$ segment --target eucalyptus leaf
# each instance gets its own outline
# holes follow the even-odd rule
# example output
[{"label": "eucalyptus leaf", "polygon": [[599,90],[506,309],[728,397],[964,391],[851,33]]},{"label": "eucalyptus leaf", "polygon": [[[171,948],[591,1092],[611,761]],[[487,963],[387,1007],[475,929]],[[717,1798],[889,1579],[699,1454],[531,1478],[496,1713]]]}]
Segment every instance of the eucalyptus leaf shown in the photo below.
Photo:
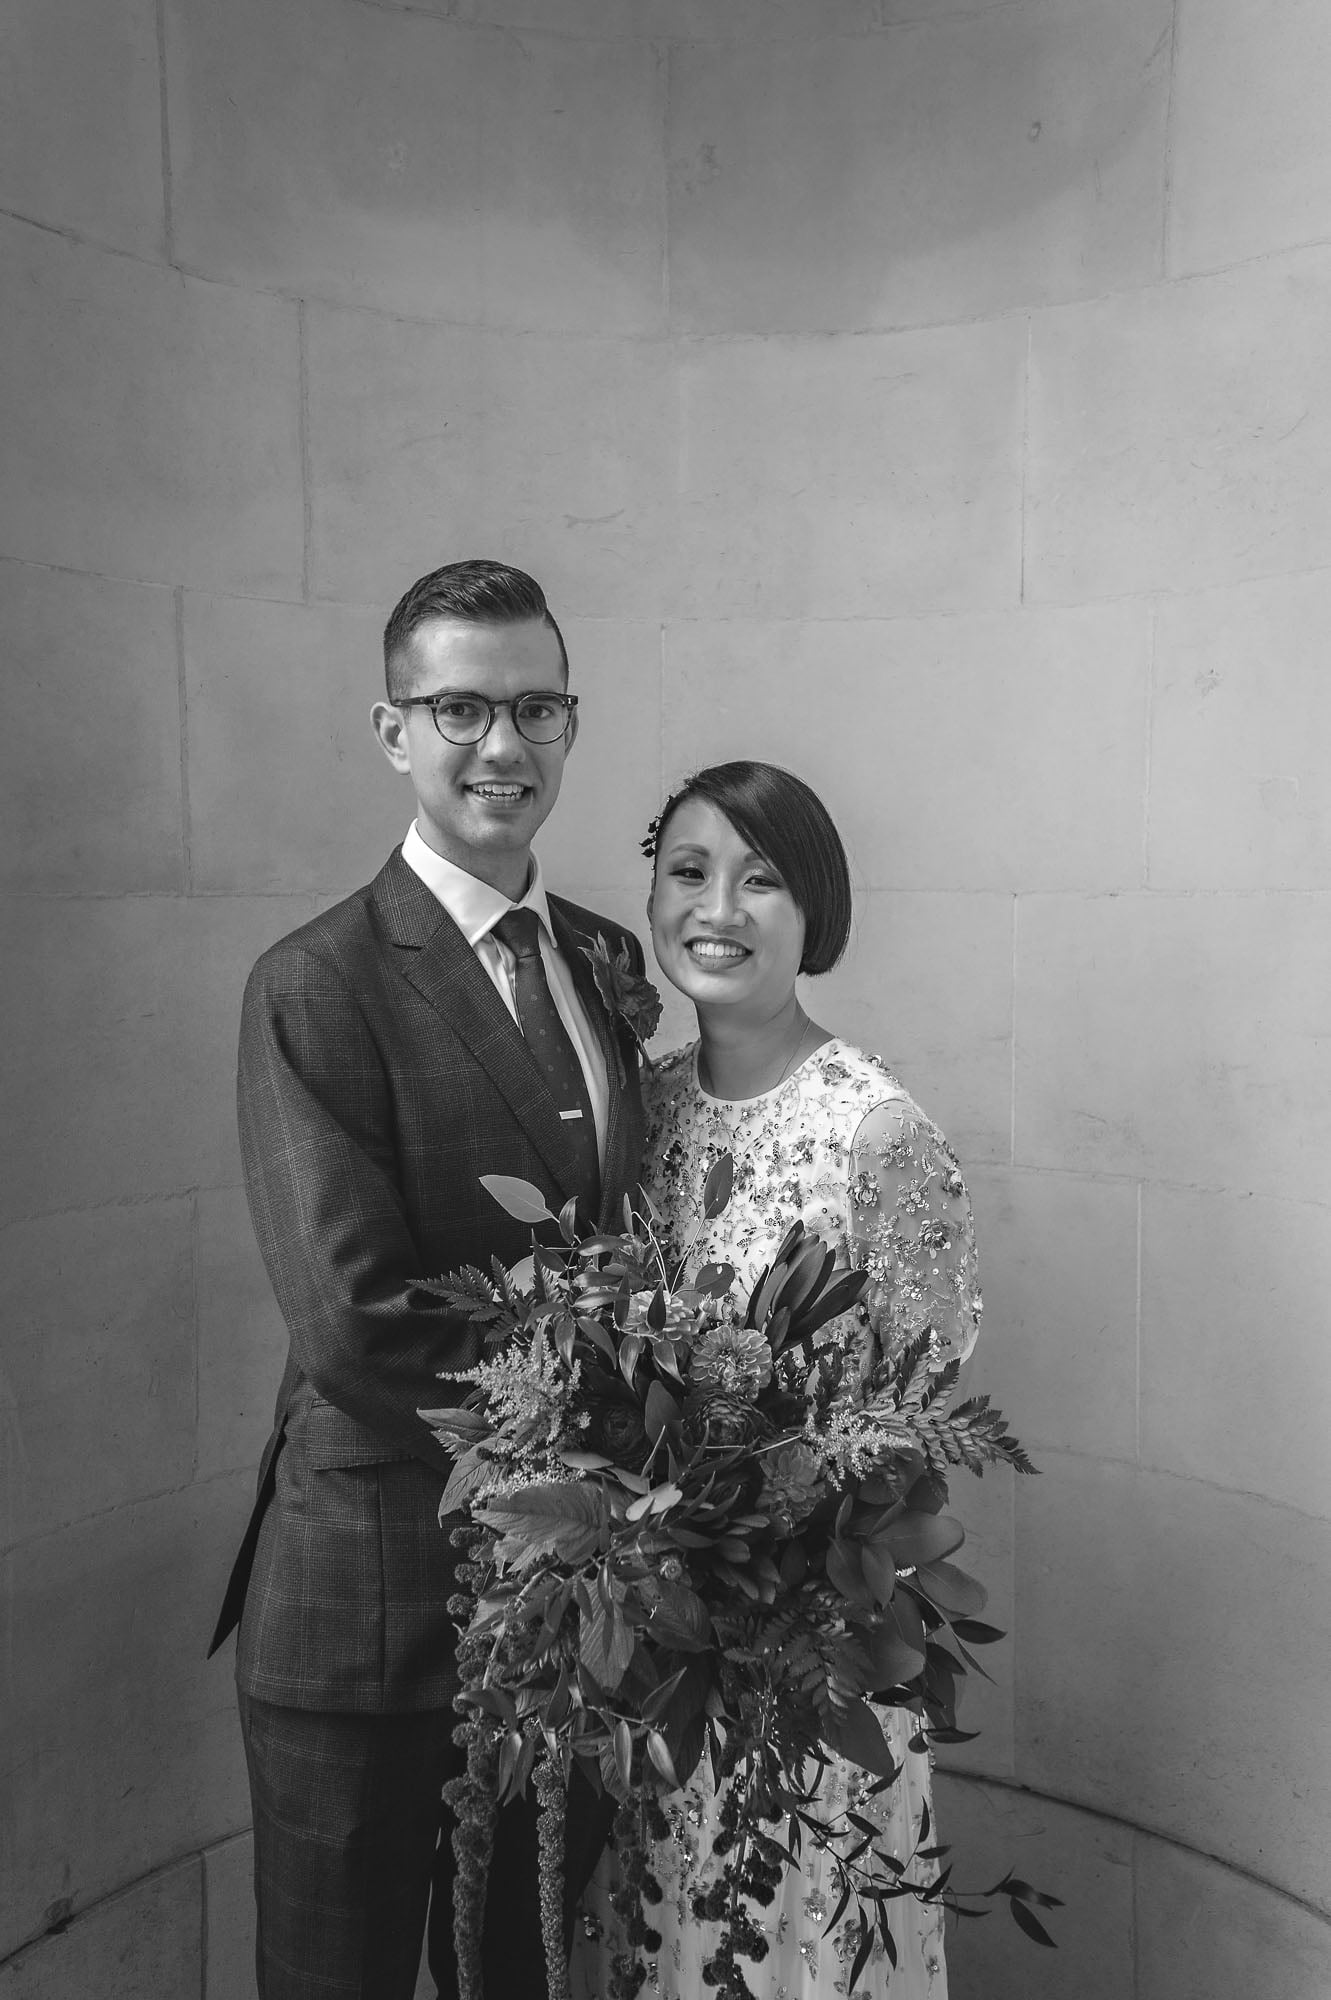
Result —
[{"label": "eucalyptus leaf", "polygon": [[616,1726],[614,1734],[614,1754],[616,1767],[621,1783],[626,1791],[630,1787],[632,1772],[632,1737],[629,1725],[626,1720],[621,1719]]},{"label": "eucalyptus leaf", "polygon": [[665,1736],[658,1729],[649,1729],[647,1736],[647,1751],[653,1765],[672,1789],[678,1789],[679,1782]]},{"label": "eucalyptus leaf", "polygon": [[643,1423],[649,1440],[654,1444],[666,1432],[678,1425],[681,1415],[680,1405],[660,1381],[652,1381],[648,1388],[644,1406]]},{"label": "eucalyptus leaf", "polygon": [[521,1178],[503,1175],[481,1175],[480,1181],[490,1195],[515,1219],[530,1224],[558,1221],[548,1207],[540,1191],[535,1185]]},{"label": "eucalyptus leaf", "polygon": [[709,1170],[704,1183],[702,1202],[703,1217],[707,1221],[714,1220],[724,1211],[730,1200],[734,1178],[734,1157],[729,1151],[721,1153]]},{"label": "eucalyptus leaf", "polygon": [[951,1618],[968,1618],[984,1610],[987,1600],[987,1592],[979,1582],[950,1561],[917,1564],[917,1582],[930,1601]]},{"label": "eucalyptus leaf", "polygon": [[853,1696],[842,1708],[830,1709],[822,1740],[838,1755],[879,1775],[895,1776],[898,1766],[884,1737],[878,1717],[865,1701]]}]

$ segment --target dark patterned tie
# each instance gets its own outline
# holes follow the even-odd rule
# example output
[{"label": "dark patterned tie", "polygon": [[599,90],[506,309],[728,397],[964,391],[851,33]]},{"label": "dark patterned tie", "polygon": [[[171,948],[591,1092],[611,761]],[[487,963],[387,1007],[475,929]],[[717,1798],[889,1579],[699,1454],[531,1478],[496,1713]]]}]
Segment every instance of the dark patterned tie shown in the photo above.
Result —
[{"label": "dark patterned tie", "polygon": [[596,1128],[586,1082],[573,1042],[555,1006],[540,953],[540,921],[534,909],[511,909],[493,927],[494,935],[514,954],[514,994],[519,1022],[532,1055],[544,1077],[574,1151],[577,1178],[575,1189],[588,1222],[594,1227],[599,1211],[600,1180]]}]

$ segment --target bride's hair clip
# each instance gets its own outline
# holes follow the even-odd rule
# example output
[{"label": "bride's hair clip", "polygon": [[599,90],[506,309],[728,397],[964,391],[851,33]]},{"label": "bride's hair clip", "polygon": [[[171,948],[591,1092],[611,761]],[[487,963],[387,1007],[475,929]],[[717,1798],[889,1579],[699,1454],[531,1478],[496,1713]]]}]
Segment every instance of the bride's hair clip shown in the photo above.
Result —
[{"label": "bride's hair clip", "polygon": [[655,858],[660,830],[664,819],[672,801],[668,800],[665,808],[650,821],[646,834],[640,842],[640,848],[645,857],[651,860]]}]

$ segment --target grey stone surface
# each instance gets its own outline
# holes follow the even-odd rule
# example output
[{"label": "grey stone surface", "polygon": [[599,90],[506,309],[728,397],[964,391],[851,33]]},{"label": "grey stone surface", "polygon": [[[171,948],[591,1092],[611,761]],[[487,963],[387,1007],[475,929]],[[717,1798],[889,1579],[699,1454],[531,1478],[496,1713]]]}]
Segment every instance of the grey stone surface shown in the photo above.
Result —
[{"label": "grey stone surface", "polygon": [[1021,902],[1017,951],[1015,1157],[1024,1165],[1132,1175],[1315,1200],[1331,1196],[1331,1158],[1321,1139],[1331,1107],[1331,1086],[1321,998],[1331,974],[1331,934],[1325,896],[1271,895],[1262,897],[1145,895],[1098,898],[1030,897]]},{"label": "grey stone surface", "polygon": [[78,2000],[95,1994],[99,2000],[192,2000],[201,1983],[201,1862],[196,1857],[145,1879],[99,1905],[58,1935],[44,1938],[0,1966],[1,2000]]},{"label": "grey stone surface", "polygon": [[[1331,1404],[1331,1355],[1325,1335],[1327,1298],[1331,1295],[1331,1237],[1325,1206],[1297,1200],[1292,1176],[1286,1200],[1157,1187],[1144,1188],[1142,1245],[1141,1446],[1142,1462],[1195,1479],[1208,1480],[1264,1496],[1312,1515],[1331,1517],[1331,1455],[1326,1448],[1326,1413]],[[1209,1363],[1200,1377],[1194,1357],[1204,1347]]]},{"label": "grey stone surface", "polygon": [[1138,1193],[1135,1184],[1008,1168],[984,1168],[972,1177],[986,1309],[976,1371],[1038,1463],[1042,1446],[1128,1460],[1136,1457],[1138,1393],[1137,1288]]},{"label": "grey stone surface", "polygon": [[1278,577],[1166,600],[1157,607],[1148,880],[1159,889],[1319,889],[1331,878],[1331,778],[1324,749],[1331,736],[1331,698],[1321,650],[1331,611],[1331,577],[1320,570],[1306,575]]},{"label": "grey stone surface", "polygon": [[1218,1996],[1261,1994],[1264,2000],[1322,2000],[1331,1985],[1331,1920],[1202,1856],[1144,1838],[1139,1844],[1136,1926],[1139,1958],[1138,2000],[1218,2000]]},{"label": "grey stone surface", "polygon": [[[39,1933],[64,1898],[79,1910],[159,1869],[164,1856],[188,1853],[249,1822],[249,1806],[234,1698],[230,1651],[208,1663],[204,1657],[231,1558],[248,1512],[253,1478],[245,1473],[120,1509],[22,1545],[9,1558],[12,1627],[7,1660],[4,1823],[6,1840],[0,1957]],[[198,1890],[196,1867],[193,1890],[196,1949]],[[194,1987],[157,1989],[172,1995],[196,1992]]]},{"label": "grey stone surface", "polygon": [[297,312],[289,302],[197,281],[151,264],[105,253],[20,223],[0,219],[0,399],[6,407],[6,450],[0,472],[0,545],[7,555],[144,581],[289,597],[299,592],[302,571],[302,506],[299,440]]},{"label": "grey stone surface", "polygon": [[186,1483],[193,1472],[196,1389],[192,1204],[186,1197],[43,1216],[5,1230],[6,1314],[3,1476],[0,1480],[0,1546],[19,1542]]},{"label": "grey stone surface", "polygon": [[1019,0],[971,19],[940,18],[863,40],[825,36],[810,46],[754,37],[725,50],[701,44],[671,57],[670,134],[671,320],[689,332],[870,329],[940,322],[1147,283],[1159,273],[1171,10],[1165,0],[1136,0],[1108,11],[1095,0]]},{"label": "grey stone surface", "polygon": [[370,879],[409,826],[415,807],[410,787],[392,773],[372,732],[369,709],[384,692],[381,636],[385,614],[358,608],[263,603],[189,593],[184,602],[183,637],[189,738],[192,879],[198,890],[233,894],[280,893],[295,889],[346,894]]},{"label": "grey stone surface", "polygon": [[1018,1929],[1003,1902],[982,1919],[950,1922],[947,1943],[949,2000],[1101,2000],[1131,2000],[1134,1993],[1133,1930],[1134,1859],[1138,1842],[1130,1829],[1032,1795],[942,1773],[935,1785],[940,1837],[951,1844],[958,1886],[987,1888],[1010,1872],[1062,1900],[1063,1908],[1036,1913],[1056,1942],[1054,1951],[1036,1944]]},{"label": "grey stone surface", "polygon": [[679,614],[716,620],[755,615],[788,618],[891,615],[1014,607],[1021,591],[1021,447],[1027,331],[1017,321],[998,321],[854,339],[751,339],[686,343],[679,357],[679,580],[671,607]]},{"label": "grey stone surface", "polygon": [[[313,898],[14,898],[0,908],[0,946],[7,968],[3,1030],[11,1057],[0,1091],[0,1123],[27,1136],[23,1149],[10,1149],[0,1181],[0,1219],[131,1197],[159,1196],[200,1185],[234,1184],[240,1177],[234,1106],[234,1062],[240,998],[249,966],[265,946],[315,912]],[[49,1116],[52,1102],[67,1104],[69,1116]]]},{"label": "grey stone surface", "polygon": [[1325,85],[1331,62],[1331,19],[1316,0],[1212,0],[1211,5],[1181,9],[1175,75],[1171,160],[1170,269],[1182,272],[1216,267],[1263,255],[1280,246],[1324,240],[1331,199],[1331,151],[1326,144]]},{"label": "grey stone surface", "polygon": [[[1136,887],[1141,883],[1146,771],[1145,717],[1151,638],[1149,612],[1137,603],[1069,611],[1017,611],[909,618],[732,619],[670,623],[666,628],[664,695],[669,765],[755,755],[796,770],[829,801],[862,878],[871,888],[971,891]],[[955,796],[958,769],[967,772],[965,806]]]},{"label": "grey stone surface", "polygon": [[673,575],[670,358],[663,344],[508,333],[408,322],[366,313],[313,307],[308,314],[309,454],[313,595],[389,609],[412,578],[456,554],[487,553],[516,563],[541,578],[562,616],[660,615],[663,574]]},{"label": "grey stone surface", "polygon": [[12,0],[0,21],[0,205],[7,211],[147,257],[162,256],[165,239],[161,102],[155,0],[127,0],[112,8],[96,0]]},{"label": "grey stone surface", "polygon": [[237,283],[445,320],[616,333],[646,332],[662,324],[663,187],[661,71],[650,46],[546,39],[533,51],[514,35],[459,26],[418,10],[375,10],[348,0],[232,0],[225,13],[198,0],[170,0],[167,31],[177,244],[190,267]]},{"label": "grey stone surface", "polygon": [[0,880],[11,893],[173,891],[184,887],[182,759],[174,594],[163,587],[143,587],[34,564],[0,562],[0,611],[12,699],[0,744]]},{"label": "grey stone surface", "polygon": [[1036,313],[1032,325],[1025,553],[1025,592],[1031,601],[1076,602],[1128,593],[1190,591],[1245,578],[1320,566],[1324,561],[1331,507],[1324,467],[1331,444],[1331,390],[1324,365],[1331,250],[1318,248],[1191,282],[1131,291],[1088,304]]},{"label": "grey stone surface", "polygon": [[1331,1906],[1331,1855],[1318,1834],[1323,1803],[1316,1781],[1331,1754],[1324,1665],[1331,1642],[1331,1527],[1324,1521],[1206,1483],[1046,1451],[1042,1478],[1022,1480],[1017,1489],[1016,1768],[1019,1779],[1037,1789],[1053,1789],[1233,1863],[1322,1907]]}]

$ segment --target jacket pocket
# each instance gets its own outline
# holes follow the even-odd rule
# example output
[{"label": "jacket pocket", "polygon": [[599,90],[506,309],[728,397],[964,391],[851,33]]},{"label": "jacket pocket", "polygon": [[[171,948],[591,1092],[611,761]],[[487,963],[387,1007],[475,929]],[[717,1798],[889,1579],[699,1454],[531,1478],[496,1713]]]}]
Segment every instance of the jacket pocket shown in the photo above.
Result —
[{"label": "jacket pocket", "polygon": [[311,1405],[305,1414],[303,1439],[307,1462],[313,1470],[335,1470],[411,1461],[417,1456],[409,1447],[386,1440],[331,1404],[318,1402]]}]

